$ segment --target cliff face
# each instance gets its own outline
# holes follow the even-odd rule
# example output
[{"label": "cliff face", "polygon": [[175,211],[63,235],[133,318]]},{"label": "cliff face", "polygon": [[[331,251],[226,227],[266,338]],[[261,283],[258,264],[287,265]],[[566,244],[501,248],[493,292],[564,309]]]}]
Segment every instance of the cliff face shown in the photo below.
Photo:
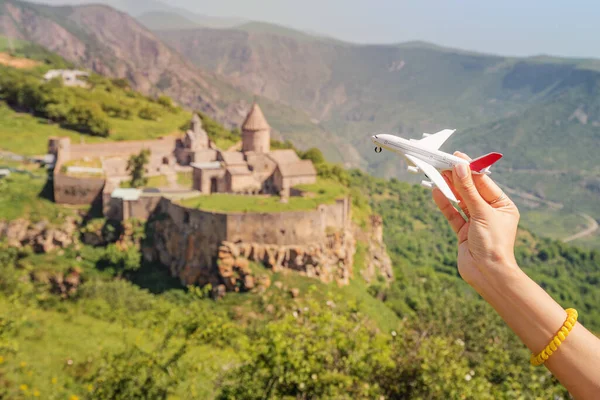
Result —
[{"label": "cliff face", "polygon": [[[347,285],[354,276],[354,261],[358,236],[367,246],[362,278],[369,282],[381,275],[387,280],[392,279],[392,266],[382,239],[381,218],[373,217],[369,227],[361,229],[344,224],[337,229],[327,229],[323,240],[315,240],[321,233],[315,231],[312,238],[307,236],[295,243],[258,242],[249,240],[228,240],[232,229],[229,223],[230,215],[216,214],[195,210],[191,211],[163,201],[156,216],[148,224],[151,240],[142,250],[147,261],[157,261],[169,268],[172,275],[179,278],[185,285],[202,285],[211,284],[218,294],[227,291],[246,291],[260,288],[262,277],[256,276],[250,266],[250,262],[258,263],[275,272],[289,270],[328,283],[334,282],[340,285]],[[243,229],[250,231],[263,229],[260,220],[261,215],[257,214],[248,220],[257,222],[257,227],[248,222]],[[296,216],[289,224],[300,224]],[[188,216],[180,219],[181,212]],[[311,218],[311,212],[307,212],[307,218]],[[237,224],[233,230],[239,230]],[[280,218],[286,219],[283,213]]]},{"label": "cliff face", "polygon": [[73,218],[67,217],[62,225],[58,226],[53,226],[46,221],[42,221],[35,223],[25,219],[18,219],[10,221],[0,221],[0,240],[6,240],[7,244],[11,247],[21,248],[27,246],[31,246],[32,250],[37,253],[45,253],[79,244],[77,232],[78,226],[77,221]]}]

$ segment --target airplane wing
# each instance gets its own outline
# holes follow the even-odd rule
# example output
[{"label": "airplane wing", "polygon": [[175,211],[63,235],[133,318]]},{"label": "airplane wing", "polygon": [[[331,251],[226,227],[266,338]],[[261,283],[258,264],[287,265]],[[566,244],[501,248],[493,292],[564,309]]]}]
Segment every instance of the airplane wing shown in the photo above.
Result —
[{"label": "airplane wing", "polygon": [[419,140],[418,141],[419,144],[423,145],[429,149],[436,150],[440,148],[456,130],[446,129],[439,132]]},{"label": "airplane wing", "polygon": [[410,155],[405,155],[408,159],[424,172],[427,177],[433,182],[450,201],[456,204],[459,202],[443,177],[439,171],[434,167],[426,162],[415,157]]}]

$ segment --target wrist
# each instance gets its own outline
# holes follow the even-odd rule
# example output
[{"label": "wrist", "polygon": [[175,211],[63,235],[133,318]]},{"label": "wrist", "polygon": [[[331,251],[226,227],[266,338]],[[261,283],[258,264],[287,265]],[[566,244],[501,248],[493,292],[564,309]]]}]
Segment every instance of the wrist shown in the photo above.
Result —
[{"label": "wrist", "polygon": [[497,295],[497,292],[505,293],[517,284],[525,279],[528,279],[527,275],[520,269],[515,260],[506,260],[504,261],[499,261],[490,265],[483,266],[478,270],[482,273],[476,275],[477,279],[468,282],[479,294],[487,300],[488,296]]}]

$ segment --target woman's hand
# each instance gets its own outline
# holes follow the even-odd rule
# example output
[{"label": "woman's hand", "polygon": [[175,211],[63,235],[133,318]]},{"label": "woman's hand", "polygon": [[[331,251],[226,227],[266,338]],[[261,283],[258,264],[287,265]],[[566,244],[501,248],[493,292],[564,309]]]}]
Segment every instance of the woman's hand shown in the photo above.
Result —
[{"label": "woman's hand", "polygon": [[[563,308],[547,293],[518,267],[514,255],[514,249],[519,213],[515,205],[489,177],[484,175],[472,175],[469,166],[461,166],[453,171],[444,172],[444,176],[460,202],[461,209],[470,217],[467,222],[443,194],[437,188],[433,193],[434,200],[457,234],[459,243],[458,258],[459,273],[498,313],[534,355],[542,351],[560,328],[567,316]],[[544,364],[576,399],[600,399],[600,340],[577,322],[566,340]],[[454,154],[468,160],[467,156],[461,153]]]},{"label": "woman's hand", "polygon": [[[470,218],[467,222],[438,188],[434,189],[433,194],[434,200],[457,234],[459,243],[458,258],[458,266],[459,272],[463,279],[476,289],[488,286],[498,279],[519,270],[514,257],[514,248],[519,218],[519,211],[515,205],[487,175],[472,175],[470,168],[466,165],[458,165],[452,172],[448,171],[444,172],[444,177],[454,192],[464,213]],[[466,155],[456,152],[455,156],[470,160]]]}]

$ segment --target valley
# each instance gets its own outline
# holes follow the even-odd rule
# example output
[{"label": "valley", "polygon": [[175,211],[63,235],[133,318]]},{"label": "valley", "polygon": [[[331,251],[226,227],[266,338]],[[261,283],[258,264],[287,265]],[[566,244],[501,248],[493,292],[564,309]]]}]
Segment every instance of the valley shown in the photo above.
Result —
[{"label": "valley", "polygon": [[[454,128],[459,130],[444,148],[449,150],[458,149],[474,156],[497,150],[506,155],[496,170],[499,182],[539,198],[543,202],[565,203],[563,212],[575,217],[578,212],[586,212],[596,219],[600,219],[599,198],[594,188],[599,176],[595,150],[600,136],[600,120],[597,89],[600,78],[597,61],[543,58],[507,58],[444,48],[418,42],[383,46],[360,46],[306,35],[298,37],[266,31],[245,31],[241,29],[203,29],[156,31],[159,36],[197,65],[226,77],[244,89],[305,111],[327,131],[343,142],[344,152],[325,152],[332,160],[339,160],[350,166],[363,168],[379,176],[400,178],[414,182],[405,171],[404,163],[395,156],[373,153],[368,138],[371,133],[388,132],[415,138],[422,132],[436,132],[444,128]],[[532,208],[522,200],[519,204],[526,211]]]}]

